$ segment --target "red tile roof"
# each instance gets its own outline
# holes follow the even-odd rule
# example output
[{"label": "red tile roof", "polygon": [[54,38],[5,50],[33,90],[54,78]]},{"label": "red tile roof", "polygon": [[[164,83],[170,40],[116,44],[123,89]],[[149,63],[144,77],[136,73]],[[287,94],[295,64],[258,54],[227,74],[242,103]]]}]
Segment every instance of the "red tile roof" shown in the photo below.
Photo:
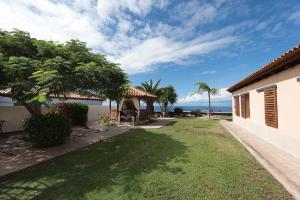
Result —
[{"label": "red tile roof", "polygon": [[[89,96],[81,95],[77,93],[70,93],[66,95],[67,100],[68,99],[72,99],[85,100],[100,100],[100,98],[95,96]],[[50,97],[55,98],[57,97],[53,95],[49,95],[51,96]]]},{"label": "red tile roof", "polygon": [[258,70],[242,80],[227,89],[229,92],[233,92],[248,85],[267,77],[284,70],[294,66],[299,63],[300,63],[300,44],[298,45],[292,49],[286,52],[274,60],[262,67]]},{"label": "red tile roof", "polygon": [[137,97],[144,98],[156,98],[156,96],[152,94],[138,89],[133,87],[130,87],[128,91],[127,96]]},{"label": "red tile roof", "polygon": [[0,90],[0,96],[10,96],[11,94],[11,88],[6,88],[8,89],[4,89]]},{"label": "red tile roof", "polygon": [[[94,96],[86,96],[80,95],[76,93],[70,93],[66,95],[66,98],[69,99],[85,100],[99,100],[99,98]],[[11,94],[11,88],[7,88],[7,89],[0,90],[0,96],[4,96],[9,97]],[[50,95],[50,97],[54,98],[58,98],[54,95]]]},{"label": "red tile roof", "polygon": [[[128,91],[127,96],[137,97],[144,98],[155,98],[156,96],[152,94],[146,92],[135,88],[134,87],[130,87]],[[94,96],[86,96],[80,95],[76,93],[70,93],[65,97],[68,99],[88,100],[99,100],[99,98]],[[1,90],[0,91],[0,96],[5,96],[9,97],[11,94],[11,89],[9,88]],[[57,97],[53,95],[49,95],[51,96],[50,97],[55,98]]]}]

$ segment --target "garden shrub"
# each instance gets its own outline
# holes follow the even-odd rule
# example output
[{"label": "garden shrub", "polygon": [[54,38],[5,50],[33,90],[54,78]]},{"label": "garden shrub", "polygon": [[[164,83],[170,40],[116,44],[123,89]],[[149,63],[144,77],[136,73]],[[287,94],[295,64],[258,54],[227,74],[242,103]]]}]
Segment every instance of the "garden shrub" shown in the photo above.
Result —
[{"label": "garden shrub", "polygon": [[183,113],[183,109],[179,107],[175,107],[177,108],[174,108],[174,114],[177,115],[181,115]]},{"label": "garden shrub", "polygon": [[52,108],[52,112],[61,114],[67,117],[71,120],[71,124],[74,125],[85,125],[87,121],[88,110],[88,106],[81,103],[58,103]]},{"label": "garden shrub", "polygon": [[101,116],[101,117],[98,122],[100,124],[107,126],[116,126],[116,123],[111,121],[109,117],[107,116]]},{"label": "garden shrub", "polygon": [[195,117],[199,117],[202,116],[201,110],[199,109],[191,111],[191,114],[195,116]]},{"label": "garden shrub", "polygon": [[34,146],[39,147],[47,147],[56,145],[64,143],[67,137],[69,137],[72,131],[71,128],[70,120],[63,115],[55,113],[49,113],[45,115],[43,115],[33,116],[26,121],[24,125],[24,131],[26,139],[28,139]]},{"label": "garden shrub", "polygon": [[102,116],[99,121],[100,124],[109,125],[110,124],[110,120],[108,116]]}]

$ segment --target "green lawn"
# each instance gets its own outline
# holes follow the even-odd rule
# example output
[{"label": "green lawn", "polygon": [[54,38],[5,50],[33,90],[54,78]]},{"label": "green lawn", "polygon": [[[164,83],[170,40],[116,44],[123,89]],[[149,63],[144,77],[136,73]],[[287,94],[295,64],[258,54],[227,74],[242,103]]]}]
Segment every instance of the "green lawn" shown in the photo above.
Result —
[{"label": "green lawn", "polygon": [[179,120],[160,129],[138,130],[132,130],[127,133],[117,136],[105,142],[95,144],[87,148],[71,153],[22,172],[4,182],[0,183],[0,199],[108,199],[192,199],[213,199],[293,199],[274,178],[256,162],[254,158],[215,120],[208,121],[196,119]]}]

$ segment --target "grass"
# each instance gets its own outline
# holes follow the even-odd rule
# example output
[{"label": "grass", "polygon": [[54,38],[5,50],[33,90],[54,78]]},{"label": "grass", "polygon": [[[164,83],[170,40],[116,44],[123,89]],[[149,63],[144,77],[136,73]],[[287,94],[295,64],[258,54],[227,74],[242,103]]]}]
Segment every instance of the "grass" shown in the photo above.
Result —
[{"label": "grass", "polygon": [[60,157],[24,171],[6,181],[0,183],[0,199],[138,199],[225,199],[293,199],[275,179],[254,160],[252,156],[215,120],[207,120],[191,119],[189,120],[178,120],[160,129],[133,130],[101,143],[95,144],[80,150]]}]

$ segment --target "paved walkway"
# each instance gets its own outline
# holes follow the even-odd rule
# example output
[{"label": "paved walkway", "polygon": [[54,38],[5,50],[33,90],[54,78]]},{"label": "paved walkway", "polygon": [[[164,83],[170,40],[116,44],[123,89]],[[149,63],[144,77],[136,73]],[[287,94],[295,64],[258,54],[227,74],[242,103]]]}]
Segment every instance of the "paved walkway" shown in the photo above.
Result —
[{"label": "paved walkway", "polygon": [[10,175],[24,169],[53,158],[84,147],[119,134],[122,134],[130,129],[127,127],[109,127],[104,130],[90,129],[82,127],[74,127],[70,139],[67,140],[65,144],[53,147],[47,148],[34,148],[27,142],[22,139],[22,135],[18,134],[12,135],[4,138],[0,138],[0,179],[3,179],[9,175]]},{"label": "paved walkway", "polygon": [[296,158],[291,155],[286,153],[269,143],[265,142],[261,139],[243,128],[231,122],[222,120],[220,123],[236,138],[240,141],[251,154],[255,157],[257,161],[271,173],[294,197],[295,199],[300,200],[300,160]]},{"label": "paved walkway", "polygon": [[163,119],[157,119],[153,123],[141,126],[125,126],[107,127],[99,124],[95,122],[90,122],[87,124],[88,128],[82,127],[73,127],[73,131],[71,135],[70,139],[67,140],[65,144],[53,147],[47,148],[36,148],[32,147],[30,143],[23,140],[21,134],[13,134],[7,137],[0,138],[0,179],[3,179],[12,174],[24,169],[54,158],[67,153],[84,147],[120,134],[127,132],[131,128],[160,128],[168,123],[173,119],[167,118]]}]

